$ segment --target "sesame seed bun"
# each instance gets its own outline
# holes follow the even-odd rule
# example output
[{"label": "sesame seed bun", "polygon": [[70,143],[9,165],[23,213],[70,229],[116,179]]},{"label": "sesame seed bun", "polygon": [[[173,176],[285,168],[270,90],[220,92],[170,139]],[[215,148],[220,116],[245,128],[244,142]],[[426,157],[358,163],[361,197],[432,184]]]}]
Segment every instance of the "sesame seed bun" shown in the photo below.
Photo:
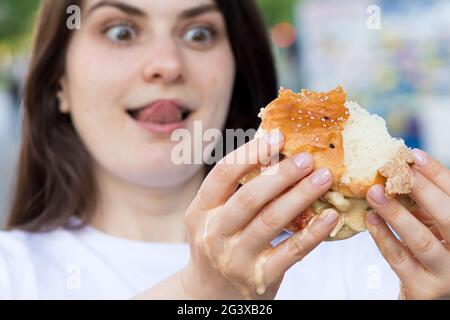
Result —
[{"label": "sesame seed bun", "polygon": [[[413,158],[403,140],[392,138],[388,132],[384,119],[376,115],[372,115],[355,102],[347,101],[345,92],[340,86],[333,90],[320,93],[303,89],[298,94],[290,90],[281,89],[277,98],[261,111],[260,116],[262,120],[258,135],[276,129],[281,131],[285,140],[281,154],[286,157],[303,152],[308,152],[313,155],[315,168],[326,167],[332,172],[333,184],[329,191],[291,222],[287,229],[291,231],[303,230],[313,217],[328,208],[334,208],[340,215],[339,223],[330,235],[329,240],[340,240],[345,239],[365,230],[364,215],[369,208],[365,196],[369,188],[377,183],[385,186],[387,197],[397,197],[408,209],[413,209],[416,205],[407,195],[412,191],[413,175],[410,168]],[[243,184],[260,174],[260,167],[249,173],[240,180]]]}]

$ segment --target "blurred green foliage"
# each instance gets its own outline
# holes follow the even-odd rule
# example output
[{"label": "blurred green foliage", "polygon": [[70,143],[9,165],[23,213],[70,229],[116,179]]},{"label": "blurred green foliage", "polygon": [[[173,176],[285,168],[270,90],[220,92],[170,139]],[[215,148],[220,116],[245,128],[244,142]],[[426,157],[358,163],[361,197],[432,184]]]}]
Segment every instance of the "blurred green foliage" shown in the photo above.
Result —
[{"label": "blurred green foliage", "polygon": [[20,48],[23,39],[29,35],[32,23],[35,13],[40,1],[38,0],[0,0],[0,44],[3,46],[7,46],[13,51]]},{"label": "blurred green foliage", "polygon": [[[8,45],[13,48],[17,47],[17,42],[26,37],[29,33],[34,15],[40,1],[38,0],[0,0],[0,42]],[[256,0],[260,6],[270,26],[282,21],[288,21],[292,22],[293,18],[293,6],[299,0]],[[238,0],[230,0],[233,1],[240,1]]]},{"label": "blurred green foliage", "polygon": [[293,22],[294,18],[294,12],[295,4],[300,2],[302,0],[257,0],[257,4],[258,3],[266,19],[267,23],[271,26],[281,22]]}]

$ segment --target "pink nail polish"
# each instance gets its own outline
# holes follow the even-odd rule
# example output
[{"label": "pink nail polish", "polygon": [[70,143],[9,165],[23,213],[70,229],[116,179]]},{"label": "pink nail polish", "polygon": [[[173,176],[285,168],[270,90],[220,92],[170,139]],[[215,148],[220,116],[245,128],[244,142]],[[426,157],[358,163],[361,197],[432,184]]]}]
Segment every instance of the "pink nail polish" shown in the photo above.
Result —
[{"label": "pink nail polish", "polygon": [[380,185],[376,185],[369,189],[369,195],[372,200],[379,205],[384,205],[387,201],[387,199],[385,193],[383,189]]},{"label": "pink nail polish", "polygon": [[371,225],[375,226],[379,224],[383,221],[380,217],[374,210],[369,210],[367,218],[368,220]]},{"label": "pink nail polish", "polygon": [[331,172],[326,168],[321,168],[319,169],[313,173],[312,178],[312,183],[317,186],[321,186],[327,183],[331,178]]},{"label": "pink nail polish", "polygon": [[415,164],[418,166],[423,167],[428,163],[428,157],[426,153],[419,149],[413,149],[411,152],[415,160]]},{"label": "pink nail polish", "polygon": [[338,214],[333,210],[325,210],[320,216],[323,224],[326,225],[330,225],[334,223],[338,218]]},{"label": "pink nail polish", "polygon": [[294,162],[298,168],[299,167],[301,169],[306,169],[312,165],[313,164],[313,160],[312,156],[308,153],[301,153],[294,158]]}]

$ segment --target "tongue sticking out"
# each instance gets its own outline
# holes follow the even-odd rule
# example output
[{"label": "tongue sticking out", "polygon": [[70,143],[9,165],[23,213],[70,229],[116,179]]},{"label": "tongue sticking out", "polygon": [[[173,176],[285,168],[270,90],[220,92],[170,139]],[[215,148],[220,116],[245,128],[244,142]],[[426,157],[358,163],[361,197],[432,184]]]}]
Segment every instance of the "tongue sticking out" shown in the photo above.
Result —
[{"label": "tongue sticking out", "polygon": [[162,124],[167,124],[180,122],[183,118],[181,109],[173,103],[162,102],[158,102],[149,107],[144,109],[140,111],[136,114],[136,120],[143,122],[148,122]]}]

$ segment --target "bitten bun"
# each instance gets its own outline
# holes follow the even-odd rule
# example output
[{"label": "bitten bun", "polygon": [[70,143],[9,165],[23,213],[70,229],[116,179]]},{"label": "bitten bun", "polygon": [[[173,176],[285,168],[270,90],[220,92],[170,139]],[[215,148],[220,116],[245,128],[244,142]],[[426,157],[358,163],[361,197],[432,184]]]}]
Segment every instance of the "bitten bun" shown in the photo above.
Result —
[{"label": "bitten bun", "polygon": [[[333,185],[327,193],[292,221],[287,230],[296,231],[303,229],[313,217],[328,208],[335,208],[340,215],[338,224],[331,234],[328,240],[339,240],[347,238],[365,230],[364,215],[369,208],[365,196],[369,188],[376,184],[384,185],[388,197],[397,197],[408,209],[413,209],[415,204],[407,195],[411,192],[413,184],[413,175],[409,165],[413,163],[413,158],[403,140],[394,138],[389,135],[384,119],[376,115],[372,115],[356,103],[346,100],[346,92],[340,87],[328,92],[318,93],[303,89],[298,94],[290,90],[281,89],[278,98],[261,110],[260,116],[262,120],[258,135],[275,129],[280,130],[285,140],[281,155],[287,157],[302,152],[308,152],[313,155],[315,168],[328,167],[333,175]],[[243,184],[260,174],[260,167],[240,179]]]}]

